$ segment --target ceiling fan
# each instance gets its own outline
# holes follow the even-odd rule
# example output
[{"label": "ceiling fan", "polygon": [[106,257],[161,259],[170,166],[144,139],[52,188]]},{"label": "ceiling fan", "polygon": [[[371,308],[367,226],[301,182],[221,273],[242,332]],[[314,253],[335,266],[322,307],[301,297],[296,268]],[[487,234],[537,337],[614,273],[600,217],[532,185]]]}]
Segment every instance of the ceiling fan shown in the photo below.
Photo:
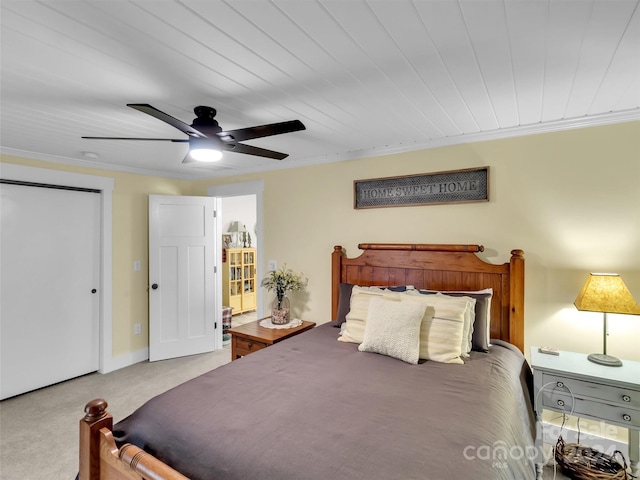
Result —
[{"label": "ceiling fan", "polygon": [[143,112],[169,124],[188,135],[188,139],[140,138],[82,136],[83,139],[156,141],[166,141],[184,143],[189,143],[189,151],[182,163],[203,162],[210,162],[219,160],[222,156],[222,150],[264,157],[279,160],[286,158],[288,154],[248,145],[238,142],[264,137],[299,131],[306,128],[303,123],[298,120],[289,121],[245,128],[223,131],[214,118],[217,112],[214,108],[206,106],[198,106],[193,109],[196,116],[191,126],[163,112],[148,104],[127,104],[127,106]]}]

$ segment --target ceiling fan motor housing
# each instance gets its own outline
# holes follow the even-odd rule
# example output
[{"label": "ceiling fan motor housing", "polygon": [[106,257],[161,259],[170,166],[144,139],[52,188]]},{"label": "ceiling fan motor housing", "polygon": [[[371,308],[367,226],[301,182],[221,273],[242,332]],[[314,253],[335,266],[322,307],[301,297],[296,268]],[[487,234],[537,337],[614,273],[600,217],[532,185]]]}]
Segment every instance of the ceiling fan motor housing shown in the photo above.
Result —
[{"label": "ceiling fan motor housing", "polygon": [[217,112],[214,108],[207,106],[198,106],[193,109],[196,116],[191,126],[208,137],[213,136],[222,131],[222,129],[214,118]]}]

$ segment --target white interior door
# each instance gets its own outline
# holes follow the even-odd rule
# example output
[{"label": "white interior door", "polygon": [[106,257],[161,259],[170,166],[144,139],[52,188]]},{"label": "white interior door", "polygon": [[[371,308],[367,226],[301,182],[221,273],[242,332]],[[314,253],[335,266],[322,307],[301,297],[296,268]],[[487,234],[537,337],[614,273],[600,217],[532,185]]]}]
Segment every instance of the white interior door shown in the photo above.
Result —
[{"label": "white interior door", "polygon": [[0,189],[1,232],[0,237],[0,398],[6,398],[98,370],[99,365],[100,247],[101,198],[99,193],[7,184],[1,184]]},{"label": "white interior door", "polygon": [[211,197],[189,197],[150,195],[149,200],[149,300],[150,319],[149,358],[153,361],[207,352],[215,349],[221,342],[220,328],[216,329],[216,312],[221,310],[217,304],[215,267],[217,246],[215,207],[215,199]]}]

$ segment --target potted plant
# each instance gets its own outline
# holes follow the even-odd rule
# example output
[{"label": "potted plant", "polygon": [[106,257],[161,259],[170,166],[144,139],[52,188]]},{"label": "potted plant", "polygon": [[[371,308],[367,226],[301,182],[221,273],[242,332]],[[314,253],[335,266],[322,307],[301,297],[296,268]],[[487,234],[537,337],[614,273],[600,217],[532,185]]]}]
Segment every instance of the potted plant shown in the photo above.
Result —
[{"label": "potted plant", "polygon": [[307,285],[308,279],[301,274],[296,273],[290,269],[286,269],[286,265],[280,269],[270,271],[260,284],[270,291],[275,291],[276,297],[272,305],[271,318],[272,323],[282,325],[290,323],[290,301],[286,293],[301,290]]}]

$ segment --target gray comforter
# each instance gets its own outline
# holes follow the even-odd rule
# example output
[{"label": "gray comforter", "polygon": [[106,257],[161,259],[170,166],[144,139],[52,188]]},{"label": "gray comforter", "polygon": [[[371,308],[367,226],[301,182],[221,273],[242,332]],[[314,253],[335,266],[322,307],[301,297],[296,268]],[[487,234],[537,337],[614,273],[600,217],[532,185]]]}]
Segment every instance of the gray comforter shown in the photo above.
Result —
[{"label": "gray comforter", "polygon": [[510,345],[496,342],[489,353],[473,353],[465,365],[449,365],[429,361],[415,366],[379,354],[359,352],[356,345],[336,341],[338,329],[326,324],[198,377],[156,397],[113,428],[118,442],[138,445],[194,480],[216,479],[253,480],[354,480],[359,479],[488,480],[536,478],[532,456],[535,430],[530,396],[531,372],[522,354]]}]

